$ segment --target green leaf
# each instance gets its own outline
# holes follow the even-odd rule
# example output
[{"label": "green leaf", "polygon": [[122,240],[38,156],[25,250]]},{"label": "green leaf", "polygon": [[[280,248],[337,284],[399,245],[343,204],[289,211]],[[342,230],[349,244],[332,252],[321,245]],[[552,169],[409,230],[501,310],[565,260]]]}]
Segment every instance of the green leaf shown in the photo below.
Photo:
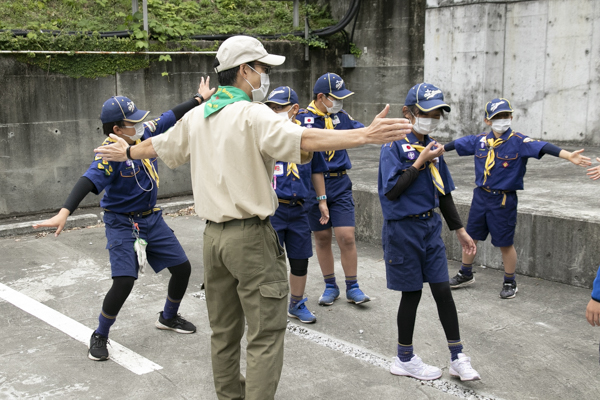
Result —
[{"label": "green leaf", "polygon": [[167,72],[162,72],[161,76],[162,75],[163,76],[167,76],[170,74]]}]

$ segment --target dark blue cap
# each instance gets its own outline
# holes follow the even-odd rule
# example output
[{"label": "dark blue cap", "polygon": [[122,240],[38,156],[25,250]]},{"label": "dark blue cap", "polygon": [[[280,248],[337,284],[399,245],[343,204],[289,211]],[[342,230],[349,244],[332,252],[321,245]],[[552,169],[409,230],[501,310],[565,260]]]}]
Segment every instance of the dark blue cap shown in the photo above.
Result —
[{"label": "dark blue cap", "polygon": [[138,110],[133,101],[126,97],[122,96],[114,96],[104,102],[100,117],[102,123],[116,122],[121,120],[129,122],[136,123],[143,121],[149,113],[149,111],[142,110]]},{"label": "dark blue cap", "polygon": [[504,98],[496,98],[487,103],[485,109],[485,118],[490,119],[496,115],[503,112],[508,112],[512,113],[513,111],[509,101]]},{"label": "dark blue cap", "polygon": [[332,73],[326,73],[317,79],[313,89],[314,94],[324,93],[333,97],[340,100],[348,97],[354,93],[347,89],[343,80],[339,75]]},{"label": "dark blue cap", "polygon": [[436,109],[440,108],[449,113],[451,109],[444,101],[443,92],[434,85],[426,83],[421,83],[412,87],[408,93],[405,102],[405,106],[410,106],[415,105],[422,111],[426,113]]},{"label": "dark blue cap", "polygon": [[295,104],[299,103],[297,94],[294,90],[287,86],[278,87],[271,91],[265,103],[273,103],[281,105]]}]

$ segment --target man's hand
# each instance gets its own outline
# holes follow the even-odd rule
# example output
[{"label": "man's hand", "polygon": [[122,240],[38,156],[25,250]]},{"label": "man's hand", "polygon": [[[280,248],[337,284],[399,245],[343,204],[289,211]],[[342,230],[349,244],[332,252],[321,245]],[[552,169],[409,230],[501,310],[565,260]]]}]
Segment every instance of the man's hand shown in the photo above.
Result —
[{"label": "man's hand", "polygon": [[205,101],[208,101],[211,96],[213,95],[216,90],[216,88],[210,88],[210,78],[208,75],[205,80],[203,76],[199,85],[198,92],[203,97]]},{"label": "man's hand", "polygon": [[581,150],[574,151],[569,154],[568,160],[574,164],[580,166],[584,167],[592,165],[591,164],[591,158],[587,157],[580,154],[583,153],[584,149],[579,149]]},{"label": "man's hand", "polygon": [[[587,174],[592,180],[596,180],[600,178],[600,165],[598,166],[587,169],[588,173]],[[596,158],[596,160],[600,162],[600,158]]]},{"label": "man's hand", "polygon": [[399,140],[403,140],[412,129],[412,125],[409,120],[402,118],[386,118],[390,107],[388,103],[383,110],[375,117],[373,121],[366,129],[365,143],[378,144],[384,144]]},{"label": "man's hand", "polygon": [[459,241],[462,247],[463,252],[469,255],[475,255],[477,250],[476,245],[471,237],[466,232],[465,228],[461,228],[456,230],[456,234]]},{"label": "man's hand", "polygon": [[600,302],[598,302],[593,299],[591,299],[588,304],[586,310],[586,318],[590,325],[595,326],[600,326]]},{"label": "man's hand", "polygon": [[55,237],[58,237],[63,230],[66,223],[68,217],[70,213],[68,209],[62,208],[55,216],[49,219],[38,224],[34,224],[32,228],[37,229],[43,227],[57,227],[57,230],[55,232]]},{"label": "man's hand", "polygon": [[320,200],[319,203],[319,209],[321,213],[321,218],[320,216],[319,222],[323,225],[327,224],[329,220],[330,216],[329,215],[329,211],[326,200]]},{"label": "man's hand", "polygon": [[93,150],[99,158],[101,156],[104,161],[110,161],[123,162],[127,160],[126,150],[129,145],[124,139],[120,138],[114,134],[110,134],[111,138],[118,142],[110,145],[101,146]]}]

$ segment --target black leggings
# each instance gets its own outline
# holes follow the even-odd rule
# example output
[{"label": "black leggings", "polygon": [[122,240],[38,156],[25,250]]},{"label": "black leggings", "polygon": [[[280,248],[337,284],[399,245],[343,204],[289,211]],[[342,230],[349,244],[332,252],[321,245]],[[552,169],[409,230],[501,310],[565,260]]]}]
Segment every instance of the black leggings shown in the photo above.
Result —
[{"label": "black leggings", "polygon": [[[114,277],[112,286],[105,296],[102,309],[106,314],[113,316],[117,315],[131,292],[135,282],[135,277],[121,276],[123,277]],[[171,272],[171,276],[168,287],[168,295],[171,299],[176,300],[182,299],[187,288],[191,271],[191,266],[189,260],[179,265],[167,269]]]},{"label": "black leggings", "polygon": [[[460,340],[459,327],[457,313],[455,305],[448,282],[430,283],[431,292],[436,302],[439,318],[442,324],[447,340],[452,341]],[[422,290],[409,292],[402,292],[402,296],[397,315],[398,335],[398,343],[405,345],[410,345],[412,344],[417,308],[421,298]]]}]

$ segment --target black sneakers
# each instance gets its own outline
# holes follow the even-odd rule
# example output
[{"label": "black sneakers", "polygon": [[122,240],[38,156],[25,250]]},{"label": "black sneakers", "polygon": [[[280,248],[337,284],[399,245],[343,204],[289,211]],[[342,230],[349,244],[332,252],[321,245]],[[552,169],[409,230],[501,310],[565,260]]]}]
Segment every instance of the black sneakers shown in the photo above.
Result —
[{"label": "black sneakers", "polygon": [[109,359],[109,354],[107,348],[107,344],[109,341],[109,339],[98,334],[94,331],[91,337],[90,342],[88,354],[88,358],[95,361],[104,361]]},{"label": "black sneakers", "polygon": [[451,289],[455,289],[461,287],[469,285],[475,282],[474,275],[469,276],[463,275],[461,271],[459,270],[457,274],[449,280],[449,284]]},{"label": "black sneakers", "polygon": [[518,290],[516,281],[508,282],[505,281],[503,284],[503,287],[500,293],[500,298],[505,299],[511,299],[515,297]]},{"label": "black sneakers", "polygon": [[187,334],[196,333],[196,327],[190,322],[186,320],[178,314],[174,317],[170,319],[164,319],[162,310],[159,314],[158,320],[155,322],[155,326],[159,329],[166,330],[170,330],[174,331],[178,333]]}]

